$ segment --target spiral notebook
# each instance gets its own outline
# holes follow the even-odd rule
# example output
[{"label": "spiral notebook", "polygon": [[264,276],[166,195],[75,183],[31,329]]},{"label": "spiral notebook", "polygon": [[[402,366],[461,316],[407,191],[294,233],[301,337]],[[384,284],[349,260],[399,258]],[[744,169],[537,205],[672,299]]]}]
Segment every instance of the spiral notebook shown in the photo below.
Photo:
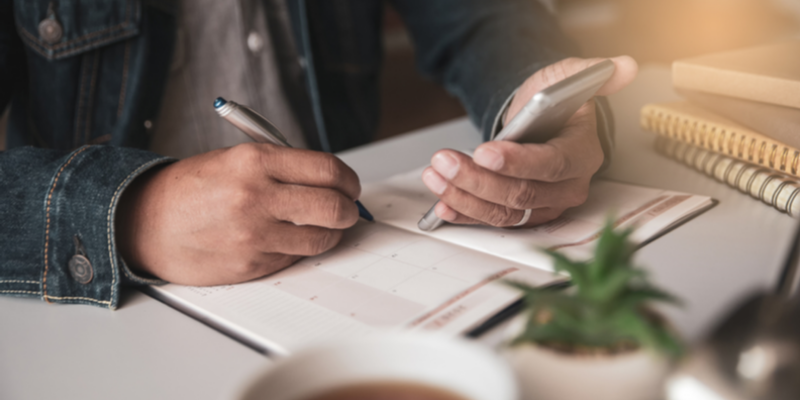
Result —
[{"label": "spiral notebook", "polygon": [[567,277],[553,274],[551,260],[540,251],[545,248],[558,249],[573,257],[588,257],[607,217],[613,212],[617,227],[636,227],[632,240],[645,243],[710,207],[714,201],[707,197],[605,181],[593,182],[587,203],[567,212],[557,220],[533,229],[516,230],[446,225],[433,232],[420,232],[415,224],[435,200],[422,183],[419,170],[365,187],[360,200],[374,214],[376,223],[361,222],[346,231],[342,241],[336,248],[322,255],[307,258],[275,274],[248,283],[210,287],[191,287],[172,284],[150,288],[147,293],[260,351],[282,356],[318,341],[363,335],[386,330],[423,330],[456,336],[472,331],[519,299],[519,293],[504,284],[504,280],[524,281],[534,285],[545,285],[563,281]]}]

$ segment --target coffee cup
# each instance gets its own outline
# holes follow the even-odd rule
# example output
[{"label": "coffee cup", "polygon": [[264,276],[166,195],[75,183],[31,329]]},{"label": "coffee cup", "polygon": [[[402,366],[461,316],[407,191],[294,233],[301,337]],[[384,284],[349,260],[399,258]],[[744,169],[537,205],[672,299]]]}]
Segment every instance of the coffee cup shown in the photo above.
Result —
[{"label": "coffee cup", "polygon": [[[324,343],[299,351],[291,356],[280,360],[252,378],[237,398],[243,400],[308,400],[344,398],[370,398],[393,399],[389,395],[394,393],[395,398],[486,400],[516,400],[517,388],[512,369],[488,348],[465,340],[425,334],[385,334],[356,339]],[[407,397],[398,396],[408,390]]]}]

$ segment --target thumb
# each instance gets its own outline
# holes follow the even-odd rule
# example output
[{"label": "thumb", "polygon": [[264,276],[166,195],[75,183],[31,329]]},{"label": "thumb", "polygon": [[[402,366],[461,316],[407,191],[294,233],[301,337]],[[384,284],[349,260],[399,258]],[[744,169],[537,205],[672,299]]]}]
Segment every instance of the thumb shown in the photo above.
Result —
[{"label": "thumb", "polygon": [[[606,60],[606,58],[568,58],[545,67],[534,74],[529,80],[532,87],[536,93],[568,77]],[[638,66],[635,60],[628,56],[619,56],[617,57],[609,58],[615,65],[615,69],[614,73],[604,85],[598,90],[597,95],[607,95],[615,93],[633,81],[638,71]]]},{"label": "thumb", "polygon": [[[510,120],[529,100],[532,96],[550,86],[592,66],[606,60],[606,58],[568,58],[549,65],[536,72],[521,85],[510,106],[506,121]],[[620,90],[632,82],[638,73],[638,66],[635,60],[628,56],[620,56],[608,59],[615,63],[615,71],[606,83],[595,94],[602,96],[612,94]]]}]

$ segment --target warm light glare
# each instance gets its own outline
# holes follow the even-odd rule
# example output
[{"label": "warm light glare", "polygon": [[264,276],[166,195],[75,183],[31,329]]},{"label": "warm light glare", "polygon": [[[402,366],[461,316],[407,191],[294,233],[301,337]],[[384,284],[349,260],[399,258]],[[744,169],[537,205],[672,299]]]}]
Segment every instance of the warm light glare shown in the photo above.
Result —
[{"label": "warm light glare", "polygon": [[667,395],[667,400],[727,400],[715,392],[698,380],[692,377],[684,375],[679,375],[669,380],[666,387]]},{"label": "warm light glare", "polygon": [[744,378],[751,380],[761,380],[770,374],[775,369],[777,362],[774,351],[771,351],[763,346],[757,345],[741,353],[739,359],[737,366],[737,372]]}]

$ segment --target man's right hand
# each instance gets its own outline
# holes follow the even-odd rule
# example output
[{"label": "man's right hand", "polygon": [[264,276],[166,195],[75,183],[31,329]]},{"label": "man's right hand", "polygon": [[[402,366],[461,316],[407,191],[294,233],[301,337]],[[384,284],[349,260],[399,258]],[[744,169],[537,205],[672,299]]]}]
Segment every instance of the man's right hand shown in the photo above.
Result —
[{"label": "man's right hand", "polygon": [[333,155],[314,151],[279,147],[267,144],[244,144],[198,155],[146,173],[136,179],[125,191],[116,212],[117,244],[122,256],[132,269],[145,272],[170,282],[189,285],[214,285],[242,282],[266,275],[288,266],[301,257],[319,254],[333,248],[341,238],[342,230],[356,224],[358,211],[354,201],[360,196],[360,185],[356,173]]}]

